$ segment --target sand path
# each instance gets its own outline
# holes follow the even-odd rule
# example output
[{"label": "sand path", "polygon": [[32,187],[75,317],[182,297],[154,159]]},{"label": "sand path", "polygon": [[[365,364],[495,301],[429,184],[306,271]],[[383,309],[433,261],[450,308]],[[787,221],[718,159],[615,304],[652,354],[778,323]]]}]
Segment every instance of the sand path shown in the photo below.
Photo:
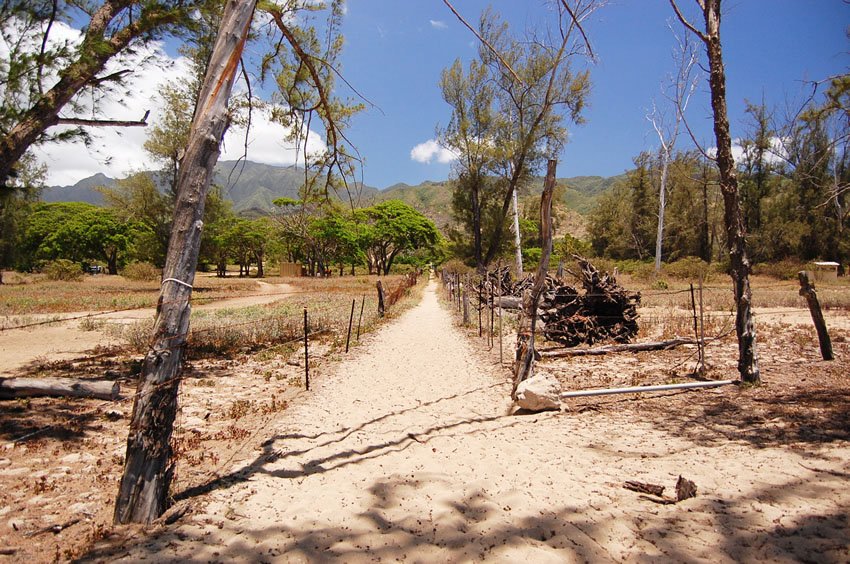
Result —
[{"label": "sand path", "polygon": [[[834,444],[829,452],[772,446],[761,448],[730,440],[701,440],[617,413],[510,415],[505,371],[478,357],[438,303],[432,281],[421,304],[369,337],[369,343],[316,382],[312,392],[261,432],[263,448],[193,499],[201,509],[162,532],[124,546],[123,561],[223,562],[382,561],[448,562],[489,560],[515,562],[628,561],[669,560],[719,562],[796,559],[839,561],[846,556],[846,523],[831,517],[848,514],[850,489],[837,496],[822,496],[823,490],[842,491],[850,447]],[[674,485],[678,473],[696,479],[701,495],[676,505],[657,505],[621,487],[625,479]]]}]

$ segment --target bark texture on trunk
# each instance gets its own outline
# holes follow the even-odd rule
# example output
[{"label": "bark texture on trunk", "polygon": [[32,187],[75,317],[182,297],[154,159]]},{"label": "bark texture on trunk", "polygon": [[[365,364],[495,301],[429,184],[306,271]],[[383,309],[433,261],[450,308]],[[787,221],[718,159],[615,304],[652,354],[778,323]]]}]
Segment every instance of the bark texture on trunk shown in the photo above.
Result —
[{"label": "bark texture on trunk", "polygon": [[516,390],[520,383],[531,376],[536,353],[534,345],[538,306],[541,295],[544,289],[552,250],[552,228],[551,207],[556,178],[557,160],[549,159],[547,167],[547,172],[540,204],[542,251],[540,262],[537,271],[534,285],[531,290],[523,299],[523,314],[517,340],[516,362],[514,368],[514,379],[512,393],[512,398],[516,400]]},{"label": "bark texture on trunk", "polygon": [[756,347],[756,332],[752,312],[752,296],[749,278],[750,264],[746,251],[745,228],[740,202],[726,102],[726,83],[720,35],[720,0],[705,0],[703,7],[706,34],[705,40],[709,64],[709,78],[717,153],[717,161],[720,178],[720,186],[724,201],[724,217],[731,262],[731,276],[733,280],[736,309],[736,329],[739,353],[738,369],[742,380],[749,383],[759,383],[760,379]]},{"label": "bark texture on trunk", "polygon": [[226,107],[257,0],[228,0],[195,112],[185,155],[180,167],[173,225],[155,323],[153,345],[145,358],[131,418],[124,472],[119,489],[114,516],[115,523],[149,523],[164,512],[175,463],[170,442],[176,410],[183,355],[189,329],[190,301],[200,245],[204,207],[219,149],[228,121]]},{"label": "bark texture on trunk", "polygon": [[709,64],[709,80],[717,154],[716,158],[720,179],[720,186],[724,202],[724,218],[729,249],[736,308],[736,320],[735,325],[738,342],[739,354],[738,368],[742,381],[755,384],[760,382],[756,343],[756,332],[752,312],[752,296],[749,279],[750,264],[746,251],[746,231],[740,203],[739,192],[732,147],[726,100],[726,84],[720,35],[721,0],[696,0],[703,12],[704,31],[700,31],[685,19],[675,0],[670,0],[671,5],[679,20],[705,43]]}]

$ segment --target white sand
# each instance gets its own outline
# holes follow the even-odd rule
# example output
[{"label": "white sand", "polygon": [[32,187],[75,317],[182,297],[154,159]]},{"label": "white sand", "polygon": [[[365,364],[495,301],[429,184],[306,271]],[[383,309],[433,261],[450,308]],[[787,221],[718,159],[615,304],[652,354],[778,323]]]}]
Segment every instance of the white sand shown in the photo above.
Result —
[{"label": "white sand", "polygon": [[[632,561],[848,561],[850,489],[847,485],[850,448],[844,441],[825,446],[759,448],[713,435],[699,441],[652,422],[617,413],[553,413],[510,417],[506,371],[477,357],[437,300],[432,282],[421,304],[378,332],[330,374],[320,376],[307,398],[283,413],[259,435],[267,437],[266,449],[236,468],[235,481],[221,481],[211,493],[193,499],[199,508],[180,522],[125,548],[124,561],[224,562],[379,561],[444,562],[489,560],[511,562]],[[621,487],[625,479],[660,483],[672,488],[679,473],[697,482],[699,496],[675,505],[659,505]]]}]

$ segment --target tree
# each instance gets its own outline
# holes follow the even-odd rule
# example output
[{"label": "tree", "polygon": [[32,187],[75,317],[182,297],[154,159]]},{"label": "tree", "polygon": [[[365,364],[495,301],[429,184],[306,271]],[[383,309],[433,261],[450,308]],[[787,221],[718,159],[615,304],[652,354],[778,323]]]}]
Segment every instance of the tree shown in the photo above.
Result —
[{"label": "tree", "polygon": [[673,156],[681,124],[691,96],[697,85],[696,80],[690,76],[697,59],[685,34],[680,40],[677,36],[679,45],[675,53],[677,68],[677,76],[669,80],[669,84],[662,89],[664,97],[673,105],[674,116],[671,124],[668,115],[653,104],[653,111],[647,115],[659,140],[660,180],[658,194],[658,215],[655,250],[655,261],[654,265],[656,276],[660,274],[665,221],[665,215],[668,192],[668,178],[670,163]]},{"label": "tree", "polygon": [[709,81],[717,154],[716,158],[720,179],[720,187],[724,200],[724,219],[731,261],[730,273],[733,281],[736,307],[736,329],[739,353],[738,368],[742,381],[749,383],[759,383],[760,377],[756,347],[756,331],[751,309],[752,297],[749,279],[750,263],[747,255],[746,232],[740,204],[735,163],[732,153],[732,146],[726,102],[726,83],[720,36],[720,0],[696,0],[702,12],[704,26],[702,30],[695,28],[684,16],[674,0],[669,0],[678,19],[704,43],[709,63]]},{"label": "tree", "polygon": [[161,192],[156,185],[154,179],[149,173],[139,172],[118,180],[113,188],[100,187],[98,190],[104,197],[106,204],[118,218],[134,225],[134,259],[149,262],[161,267],[164,263],[171,230],[171,224],[174,207],[172,198]]},{"label": "tree", "polygon": [[[191,29],[192,15],[204,0],[167,0],[153,1],[131,0],[104,0],[100,2],[37,1],[5,3],[0,18],[0,33],[11,48],[8,54],[0,63],[0,74],[7,77],[1,88],[3,104],[0,108],[0,184],[7,185],[9,178],[15,174],[15,166],[31,146],[47,142],[71,139],[85,134],[85,127],[146,125],[145,119],[132,121],[90,119],[93,108],[80,97],[81,92],[102,92],[119,84],[132,69],[110,70],[106,75],[107,64],[137,46],[170,34]],[[79,43],[57,39],[54,33],[61,23],[86,21],[85,31]],[[60,116],[63,111],[89,114],[86,118]],[[50,134],[49,130],[59,125],[70,125],[72,129]]]},{"label": "tree", "polygon": [[408,205],[398,200],[389,200],[368,208],[358,210],[356,218],[368,226],[365,234],[368,259],[371,273],[373,268],[384,275],[388,275],[396,257],[401,253],[422,248],[435,248],[439,242],[439,233],[433,222]]},{"label": "tree", "polygon": [[26,221],[26,225],[20,241],[21,248],[24,252],[25,261],[20,265],[27,269],[39,266],[45,262],[60,259],[65,259],[82,264],[89,261],[105,261],[109,274],[118,274],[118,268],[126,258],[131,239],[131,226],[120,220],[109,210],[86,203],[78,202],[65,202],[63,203],[41,203],[34,206]]},{"label": "tree", "polygon": [[[189,329],[190,298],[200,249],[206,196],[210,187],[213,168],[219,156],[221,141],[228,123],[227,105],[242,53],[250,31],[256,0],[234,0],[226,3],[197,102],[185,152],[179,167],[175,208],[151,349],[145,357],[132,415],[124,471],[119,488],[114,517],[115,522],[150,522],[164,512],[169,487],[174,470],[170,439],[177,407],[177,393],[181,375],[183,354]],[[285,39],[273,42],[280,49],[285,40],[316,79],[316,58],[300,44],[289,24],[298,21],[296,11],[317,8],[313,2],[293,2],[282,5],[262,3]],[[327,112],[326,128],[334,128],[334,108],[319,77],[312,85],[320,92],[318,104]],[[334,1],[332,11],[335,16],[341,13],[340,2]],[[333,140],[339,139],[337,131],[328,133]]]},{"label": "tree", "polygon": [[[581,21],[595,9],[595,3],[581,0],[571,9],[566,1],[559,7],[570,15],[562,14],[558,40],[554,43],[535,37],[518,39],[511,36],[507,25],[490,9],[482,15],[477,33],[482,41],[478,55],[479,61],[471,65],[465,75],[459,62],[443,73],[442,87],[445,100],[452,106],[452,117],[449,126],[441,136],[442,142],[459,155],[457,191],[467,191],[470,205],[469,217],[460,219],[472,229],[473,257],[479,270],[494,260],[502,248],[505,221],[516,191],[542,169],[549,158],[559,153],[567,138],[566,122],[578,123],[590,85],[588,72],[574,73],[570,65],[572,57],[586,53],[576,40]],[[486,234],[484,218],[488,213],[484,206],[487,201],[492,202],[492,230]],[[481,172],[499,179],[488,183]],[[485,190],[493,190],[492,195],[482,196]]]},{"label": "tree", "polygon": [[227,123],[226,106],[253,16],[256,0],[229,2],[226,6],[201,92],[178,176],[176,205],[171,237],[165,265],[152,347],[144,359],[142,373],[133,408],[124,469],[115,506],[114,520],[119,523],[136,522],[148,523],[163,513],[174,469],[170,440],[175,416],[183,353],[188,335],[190,309],[189,303],[200,246],[205,201]]},{"label": "tree", "polygon": [[16,174],[7,190],[0,190],[0,284],[3,283],[2,269],[14,266],[20,259],[20,247],[18,243],[21,227],[25,222],[32,205],[37,201],[46,175],[46,167],[37,165],[31,154],[26,154],[16,165]]}]

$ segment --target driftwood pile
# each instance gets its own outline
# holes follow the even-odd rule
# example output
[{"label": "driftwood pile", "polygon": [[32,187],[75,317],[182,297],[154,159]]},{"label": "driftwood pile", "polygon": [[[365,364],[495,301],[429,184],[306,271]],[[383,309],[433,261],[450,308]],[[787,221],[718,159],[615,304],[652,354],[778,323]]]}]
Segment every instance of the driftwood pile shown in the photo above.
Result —
[{"label": "driftwood pile", "polygon": [[[541,329],[546,339],[570,347],[609,340],[619,343],[627,343],[638,333],[637,308],[640,302],[640,293],[628,291],[617,283],[608,273],[602,274],[587,260],[578,257],[578,263],[581,270],[578,276],[583,292],[551,276],[547,276],[544,289],[538,309],[539,321],[544,325]],[[520,296],[533,285],[533,277],[528,277],[505,289],[504,294],[515,297],[502,300],[503,307],[520,306]],[[492,274],[495,283],[503,283],[505,277],[500,270]]]}]

